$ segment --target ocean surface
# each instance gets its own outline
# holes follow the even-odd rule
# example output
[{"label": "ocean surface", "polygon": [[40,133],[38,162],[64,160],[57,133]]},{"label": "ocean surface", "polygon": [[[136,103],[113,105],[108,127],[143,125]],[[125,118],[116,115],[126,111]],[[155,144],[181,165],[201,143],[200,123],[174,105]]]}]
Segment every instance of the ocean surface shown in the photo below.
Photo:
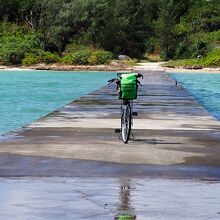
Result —
[{"label": "ocean surface", "polygon": [[109,79],[113,78],[117,74],[109,72],[66,72],[44,71],[16,71],[2,70],[0,73],[0,135],[12,130],[19,128],[32,122],[72,101],[77,99],[81,96],[91,92],[105,85]]},{"label": "ocean surface", "polygon": [[220,120],[220,74],[210,73],[170,73],[170,74],[174,79],[182,84],[193,96],[199,103],[203,106],[215,117],[219,120]]}]

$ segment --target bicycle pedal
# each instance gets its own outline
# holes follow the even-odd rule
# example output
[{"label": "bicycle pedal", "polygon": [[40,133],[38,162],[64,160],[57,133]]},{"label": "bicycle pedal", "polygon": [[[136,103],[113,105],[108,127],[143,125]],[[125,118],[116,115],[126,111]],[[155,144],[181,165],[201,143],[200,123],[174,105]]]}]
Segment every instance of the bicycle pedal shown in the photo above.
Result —
[{"label": "bicycle pedal", "polygon": [[121,133],[121,129],[115,129],[115,133]]},{"label": "bicycle pedal", "polygon": [[138,116],[138,113],[137,112],[133,112],[133,116]]}]

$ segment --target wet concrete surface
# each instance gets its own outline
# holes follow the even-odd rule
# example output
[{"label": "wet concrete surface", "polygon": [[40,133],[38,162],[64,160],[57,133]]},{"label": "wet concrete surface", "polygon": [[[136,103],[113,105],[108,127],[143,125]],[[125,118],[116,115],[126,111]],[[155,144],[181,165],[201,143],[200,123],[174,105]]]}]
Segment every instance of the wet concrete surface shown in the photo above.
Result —
[{"label": "wet concrete surface", "polygon": [[220,122],[210,115],[192,96],[173,80],[160,68],[155,65],[152,67],[141,67],[138,71],[144,74],[143,86],[140,87],[138,99],[134,103],[134,107],[138,114],[134,119],[133,133],[136,138],[125,145],[113,131],[120,126],[120,102],[117,98],[117,93],[114,85],[106,86],[73,102],[68,104],[28,126],[9,133],[0,138],[0,220],[7,220],[15,219],[22,220],[77,219],[115,219],[124,220],[122,214],[126,214],[142,220],[171,219],[191,219],[195,220],[220,219],[219,183],[220,179]]},{"label": "wet concrete surface", "polygon": [[165,178],[186,179],[201,180],[220,181],[220,167],[210,167],[203,165],[194,165],[190,166],[182,165],[174,165],[170,166],[158,165],[134,164],[126,164],[106,162],[81,160],[71,159],[66,159],[50,157],[23,156],[19,155],[5,154],[0,154],[0,176],[9,178],[18,177],[73,177],[71,178],[80,177],[101,177],[106,178],[110,177],[125,178],[142,178],[146,177],[151,178]]},{"label": "wet concrete surface", "polygon": [[199,220],[211,219],[216,220],[220,219],[220,203],[219,199],[220,187],[220,182],[216,181],[205,181],[143,178],[144,179],[110,178],[28,178],[7,179],[1,178],[0,185],[1,194],[0,207],[0,215],[2,220],[16,219],[17,220],[49,220],[60,219],[71,220],[75,219],[94,220],[102,220],[125,219],[119,217],[124,215],[131,216],[138,220],[156,220],[160,219],[167,220],[184,220],[188,219]]}]

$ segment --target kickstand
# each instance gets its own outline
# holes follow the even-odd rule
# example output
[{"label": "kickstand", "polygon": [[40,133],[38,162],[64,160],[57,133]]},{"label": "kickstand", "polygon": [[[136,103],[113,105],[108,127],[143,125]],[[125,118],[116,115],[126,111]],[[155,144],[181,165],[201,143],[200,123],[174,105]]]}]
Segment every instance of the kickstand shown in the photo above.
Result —
[{"label": "kickstand", "polygon": [[132,138],[130,139],[134,141],[135,139],[135,137],[132,131],[131,132]]},{"label": "kickstand", "polygon": [[122,136],[121,129],[115,129],[115,133],[118,133],[119,135],[119,139],[122,139]]}]

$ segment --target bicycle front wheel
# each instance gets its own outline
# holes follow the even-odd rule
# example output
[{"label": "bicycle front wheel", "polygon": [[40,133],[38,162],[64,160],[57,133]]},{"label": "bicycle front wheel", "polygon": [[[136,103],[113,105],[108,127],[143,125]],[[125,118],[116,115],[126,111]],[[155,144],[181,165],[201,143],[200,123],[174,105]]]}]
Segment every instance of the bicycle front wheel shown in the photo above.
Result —
[{"label": "bicycle front wheel", "polygon": [[122,105],[122,109],[121,122],[121,129],[122,139],[125,144],[127,144],[130,136],[131,128],[131,108],[129,103],[126,103]]}]

